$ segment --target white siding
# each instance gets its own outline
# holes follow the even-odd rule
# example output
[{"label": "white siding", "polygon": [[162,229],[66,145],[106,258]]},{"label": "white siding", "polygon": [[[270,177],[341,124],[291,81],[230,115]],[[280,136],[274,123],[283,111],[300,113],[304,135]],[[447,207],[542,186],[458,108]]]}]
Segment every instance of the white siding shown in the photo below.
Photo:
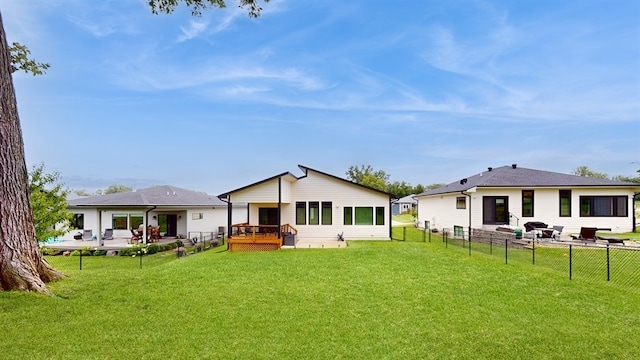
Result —
[{"label": "white siding", "polygon": [[[472,227],[490,229],[495,228],[497,225],[485,225],[481,222],[483,218],[482,209],[484,196],[508,196],[509,212],[513,215],[510,219],[510,225],[521,227],[527,222],[534,221],[544,222],[550,226],[559,225],[564,227],[563,234],[578,233],[581,227],[588,227],[611,228],[613,232],[627,232],[632,230],[633,224],[633,191],[629,189],[623,189],[615,188],[611,189],[593,188],[563,189],[561,190],[571,190],[571,217],[559,217],[559,188],[535,188],[531,187],[523,190],[534,190],[534,217],[522,217],[522,188],[479,188],[477,192],[471,193],[471,207]],[[444,194],[418,198],[418,219],[422,227],[425,220],[431,221],[431,228],[451,228],[455,225],[467,227],[469,223],[469,209],[456,209],[456,198],[461,194]],[[580,196],[628,196],[628,217],[580,217]]]},{"label": "white siding", "polygon": [[[352,184],[309,170],[307,176],[294,183],[292,187],[296,202],[301,201],[307,203],[311,201],[324,202],[332,202],[332,225],[295,225],[295,202],[283,208],[283,223],[290,223],[299,230],[299,239],[310,241],[332,240],[336,239],[338,233],[344,233],[344,239],[372,239],[376,240],[389,239],[389,216],[390,208],[389,199],[387,195]],[[384,207],[384,225],[343,225],[344,221],[344,207],[373,207],[375,224],[375,207]]]},{"label": "white siding", "polygon": [[269,203],[278,202],[278,177],[267,182],[261,183],[231,194],[231,199],[229,200],[233,203]]}]

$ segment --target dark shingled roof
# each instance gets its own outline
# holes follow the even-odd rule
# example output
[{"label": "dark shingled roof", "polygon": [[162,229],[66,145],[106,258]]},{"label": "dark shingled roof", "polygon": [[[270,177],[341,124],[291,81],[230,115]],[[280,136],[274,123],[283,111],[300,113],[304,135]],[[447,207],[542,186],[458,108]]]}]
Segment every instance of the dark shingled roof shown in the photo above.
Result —
[{"label": "dark shingled roof", "polygon": [[216,197],[200,192],[188,190],[167,185],[163,185],[138,190],[130,192],[126,192],[109,194],[76,199],[69,201],[69,206],[98,206],[102,207],[107,206],[209,206],[222,206],[227,204]]},{"label": "dark shingled roof", "polygon": [[415,196],[424,196],[458,192],[468,190],[475,187],[635,187],[640,189],[640,184],[623,182],[607,179],[602,179],[538,170],[519,167],[512,165],[492,169],[446,185],[441,187],[424,192]]}]

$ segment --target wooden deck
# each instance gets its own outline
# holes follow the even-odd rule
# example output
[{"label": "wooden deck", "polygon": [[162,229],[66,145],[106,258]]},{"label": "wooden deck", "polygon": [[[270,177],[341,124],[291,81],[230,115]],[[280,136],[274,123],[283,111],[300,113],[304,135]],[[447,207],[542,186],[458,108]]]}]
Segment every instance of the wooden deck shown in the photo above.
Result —
[{"label": "wooden deck", "polygon": [[288,224],[282,225],[279,237],[277,225],[252,225],[245,223],[232,225],[232,234],[228,239],[228,247],[229,251],[264,251],[277,250],[282,248],[284,236],[287,234],[297,234],[297,230],[292,227]]}]

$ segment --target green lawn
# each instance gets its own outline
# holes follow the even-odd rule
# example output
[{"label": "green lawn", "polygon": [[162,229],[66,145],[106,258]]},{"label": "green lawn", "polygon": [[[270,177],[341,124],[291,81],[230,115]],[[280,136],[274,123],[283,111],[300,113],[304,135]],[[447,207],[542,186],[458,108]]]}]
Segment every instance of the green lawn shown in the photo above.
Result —
[{"label": "green lawn", "polygon": [[232,253],[213,250],[179,259],[161,254],[144,257],[142,270],[136,258],[84,258],[84,270],[78,271],[76,258],[55,258],[56,266],[63,268],[70,278],[52,285],[56,297],[12,292],[0,293],[0,351],[3,359],[59,359],[74,358],[131,359],[200,358],[223,359],[485,359],[640,359],[640,294],[603,282],[572,281],[550,269],[517,263],[504,265],[487,255],[468,256],[462,252],[443,247],[441,243],[395,242],[349,242],[348,249],[312,249],[251,253]]},{"label": "green lawn", "polygon": [[412,214],[406,213],[406,214],[393,215],[393,220],[403,223],[409,224],[413,225],[415,223],[416,219]]}]

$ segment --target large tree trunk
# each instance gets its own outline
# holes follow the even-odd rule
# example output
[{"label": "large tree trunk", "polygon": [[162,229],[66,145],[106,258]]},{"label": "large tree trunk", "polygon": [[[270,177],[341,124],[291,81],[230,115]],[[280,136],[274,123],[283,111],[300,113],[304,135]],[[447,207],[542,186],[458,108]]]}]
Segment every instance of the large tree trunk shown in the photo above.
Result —
[{"label": "large tree trunk", "polygon": [[31,290],[39,292],[50,293],[45,283],[60,278],[63,274],[52,268],[43,258],[39,250],[35,232],[29,199],[28,186],[28,175],[24,153],[24,147],[18,114],[12,75],[10,53],[2,20],[0,13],[0,201],[0,291],[7,290]]}]

